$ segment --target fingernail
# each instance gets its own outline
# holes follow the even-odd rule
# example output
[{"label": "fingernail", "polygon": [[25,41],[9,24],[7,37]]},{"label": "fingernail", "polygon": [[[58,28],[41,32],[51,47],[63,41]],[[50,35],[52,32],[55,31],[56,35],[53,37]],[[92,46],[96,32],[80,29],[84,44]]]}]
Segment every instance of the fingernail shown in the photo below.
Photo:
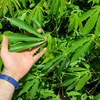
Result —
[{"label": "fingernail", "polygon": [[45,52],[47,49],[48,48],[44,48]]}]

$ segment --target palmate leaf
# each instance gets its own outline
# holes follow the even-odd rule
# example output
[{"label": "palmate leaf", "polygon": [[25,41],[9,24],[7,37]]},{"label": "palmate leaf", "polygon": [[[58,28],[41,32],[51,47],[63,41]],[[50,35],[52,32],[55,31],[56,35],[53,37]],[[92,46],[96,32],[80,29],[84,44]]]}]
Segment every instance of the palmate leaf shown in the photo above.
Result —
[{"label": "palmate leaf", "polygon": [[5,18],[11,22],[11,24],[12,24],[27,31],[39,37],[43,38],[43,36],[37,32],[36,31],[35,32],[33,28],[23,21],[16,18]]},{"label": "palmate leaf", "polygon": [[84,36],[88,34],[89,34],[89,33],[94,27],[97,21],[99,13],[100,13],[100,11],[96,11],[89,19],[86,23],[83,29],[83,34]]}]

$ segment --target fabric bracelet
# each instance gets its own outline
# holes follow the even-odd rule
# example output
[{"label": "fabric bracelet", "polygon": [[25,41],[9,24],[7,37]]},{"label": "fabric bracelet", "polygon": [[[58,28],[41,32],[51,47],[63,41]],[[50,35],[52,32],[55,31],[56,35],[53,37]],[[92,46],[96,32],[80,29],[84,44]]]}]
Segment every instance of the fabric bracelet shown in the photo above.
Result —
[{"label": "fabric bracelet", "polygon": [[13,78],[9,76],[4,74],[0,74],[0,79],[6,80],[7,81],[12,84],[15,88],[17,90],[19,86],[18,82]]}]

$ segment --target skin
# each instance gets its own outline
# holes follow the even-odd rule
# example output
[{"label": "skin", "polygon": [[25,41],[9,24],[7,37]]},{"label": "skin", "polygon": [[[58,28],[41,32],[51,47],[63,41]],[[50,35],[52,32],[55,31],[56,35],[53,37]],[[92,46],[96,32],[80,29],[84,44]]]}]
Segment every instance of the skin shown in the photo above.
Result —
[{"label": "skin", "polygon": [[[3,36],[3,39],[1,49],[1,55],[0,55],[2,60],[4,64],[4,68],[2,72],[3,74],[8,75],[15,79],[17,81],[19,81],[30,69],[35,62],[45,53],[47,49],[45,48],[39,53],[37,55],[33,55],[37,52],[36,51],[41,47],[39,46],[30,51],[28,50],[21,52],[18,53],[14,52],[9,52],[8,49],[8,40],[6,36]],[[15,89],[13,85],[8,82],[4,80],[0,79],[0,100],[11,100],[13,93]],[[6,94],[8,95],[5,95]]]}]

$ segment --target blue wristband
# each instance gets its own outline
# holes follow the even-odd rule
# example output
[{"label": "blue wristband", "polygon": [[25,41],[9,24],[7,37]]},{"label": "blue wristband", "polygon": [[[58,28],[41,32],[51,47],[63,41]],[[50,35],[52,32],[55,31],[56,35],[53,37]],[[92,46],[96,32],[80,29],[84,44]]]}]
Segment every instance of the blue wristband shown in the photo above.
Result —
[{"label": "blue wristband", "polygon": [[0,79],[6,80],[7,81],[12,84],[15,88],[17,90],[19,86],[18,82],[13,78],[9,76],[4,74],[0,74]]}]

